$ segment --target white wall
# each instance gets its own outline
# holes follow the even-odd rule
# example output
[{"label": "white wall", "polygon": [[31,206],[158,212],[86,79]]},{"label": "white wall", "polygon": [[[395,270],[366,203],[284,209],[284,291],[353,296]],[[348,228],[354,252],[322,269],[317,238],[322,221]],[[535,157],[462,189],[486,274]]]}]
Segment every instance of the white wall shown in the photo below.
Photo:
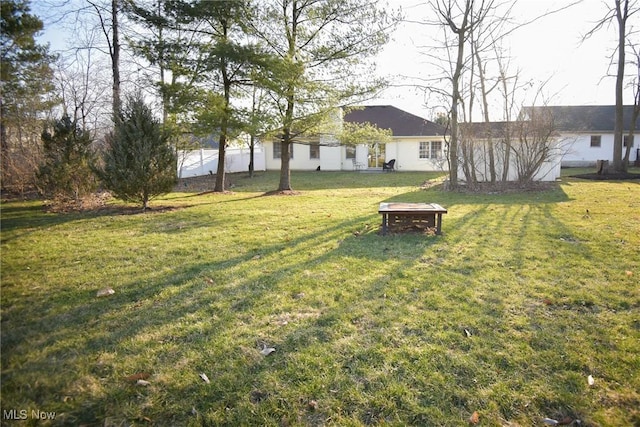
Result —
[{"label": "white wall", "polygon": [[[191,151],[182,151],[178,153],[178,177],[183,178],[206,175],[212,173],[216,174],[218,163],[218,149],[200,149]],[[230,173],[248,171],[250,156],[249,148],[244,147],[240,148],[234,147],[230,147],[226,149],[225,158],[225,172]],[[262,146],[256,146],[254,153],[254,170],[258,171],[262,171],[266,170],[265,157],[265,152]]]},{"label": "white wall", "polygon": [[613,156],[613,134],[601,136],[601,147],[591,147],[591,134],[568,134],[562,136],[566,139],[572,141],[566,152],[562,161],[564,166],[595,166],[596,160],[612,160]]},{"label": "white wall", "polygon": [[385,153],[385,161],[387,162],[396,158],[395,169],[401,171],[439,171],[448,170],[448,164],[443,152],[441,159],[420,159],[419,154],[420,141],[443,141],[442,147],[444,151],[445,144],[441,137],[400,137],[395,139],[391,142],[386,144]]},{"label": "white wall", "polygon": [[[614,134],[592,133],[594,134],[563,134],[562,138],[569,142],[569,147],[562,160],[562,165],[568,167],[588,167],[595,166],[597,160],[613,160],[613,146]],[[638,141],[640,140],[640,136],[636,135],[634,138],[634,142],[631,148],[630,159],[631,162],[635,161],[637,156]],[[591,135],[601,135],[601,143],[600,147],[591,147]],[[623,147],[623,156],[627,148]]]},{"label": "white wall", "polygon": [[[293,157],[290,161],[290,170],[316,170],[318,166],[324,171],[329,171],[354,170],[354,160],[346,158],[346,147],[338,145],[334,138],[328,136],[322,136],[320,139],[320,159],[310,159],[310,145],[293,143]],[[281,167],[281,160],[273,158],[273,142],[265,142],[264,145],[267,170],[279,170]],[[367,146],[363,144],[356,147],[356,158],[366,169],[367,157]]]},{"label": "white wall", "polygon": [[[561,171],[561,161],[564,150],[564,140],[561,140],[552,142],[551,149],[548,160],[544,162],[533,177],[533,181],[554,181],[560,177]],[[474,152],[475,168],[475,176],[478,182],[486,182],[490,181],[489,161],[482,144],[478,144]],[[518,179],[518,172],[516,155],[512,153],[510,157],[510,162],[507,181],[515,181]],[[497,150],[495,158],[496,163],[495,168],[498,181],[502,179],[504,154]],[[459,159],[458,176],[461,181],[465,181],[466,177],[464,172],[462,159]]]},{"label": "white wall", "polygon": [[[293,156],[290,160],[290,170],[315,170],[319,166],[324,169],[321,165],[322,158],[323,158],[323,146],[320,147],[320,159],[310,159],[310,146],[305,144],[299,144],[295,143],[292,144]],[[270,141],[264,143],[266,170],[280,170],[281,166],[281,158],[274,159],[273,154],[273,143]]]},{"label": "white wall", "polygon": [[341,157],[341,147],[337,146],[320,146],[320,162],[321,170],[326,171],[336,171],[341,170],[342,166]]},{"label": "white wall", "polygon": [[[302,144],[293,144],[294,157],[290,161],[290,170],[315,170],[319,165],[323,171],[348,171],[355,170],[354,161],[346,158],[346,147],[338,145],[332,140],[321,138],[321,144],[333,144],[331,145],[320,145],[320,159],[309,159],[309,146]],[[395,169],[402,171],[438,171],[447,170],[447,163],[445,158],[437,160],[419,158],[419,141],[442,140],[438,137],[410,138],[400,138],[386,144],[385,151],[385,161],[396,159]],[[281,160],[273,158],[273,142],[265,142],[264,147],[267,170],[279,170],[281,166]],[[367,144],[358,144],[356,148],[356,155],[355,160],[362,169],[366,169],[368,164],[369,148]]]}]

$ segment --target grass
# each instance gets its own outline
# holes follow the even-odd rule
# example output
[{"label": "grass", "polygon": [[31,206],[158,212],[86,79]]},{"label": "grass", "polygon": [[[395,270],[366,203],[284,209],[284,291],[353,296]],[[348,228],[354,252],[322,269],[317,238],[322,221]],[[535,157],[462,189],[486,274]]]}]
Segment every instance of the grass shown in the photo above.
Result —
[{"label": "grass", "polygon": [[[596,182],[567,178],[548,191],[495,194],[448,193],[435,186],[425,190],[419,185],[436,175],[418,174],[293,173],[292,181],[298,196],[264,196],[264,192],[276,188],[278,173],[264,173],[253,179],[235,177],[232,195],[173,193],[152,204],[176,208],[131,216],[104,212],[59,214],[45,213],[40,202],[2,202],[2,425],[274,425],[419,425],[460,426],[477,410],[482,426],[540,425],[543,417],[580,419],[587,427],[640,425],[640,185],[636,182]],[[379,235],[379,201],[432,201],[449,208],[443,220],[443,236]],[[31,411],[55,412],[55,420],[37,421]],[[11,409],[29,411],[24,421],[8,420]],[[112,287],[116,294],[98,299],[97,290]],[[277,350],[266,357],[259,352],[266,345]],[[146,377],[147,386],[134,384],[137,377]]]}]

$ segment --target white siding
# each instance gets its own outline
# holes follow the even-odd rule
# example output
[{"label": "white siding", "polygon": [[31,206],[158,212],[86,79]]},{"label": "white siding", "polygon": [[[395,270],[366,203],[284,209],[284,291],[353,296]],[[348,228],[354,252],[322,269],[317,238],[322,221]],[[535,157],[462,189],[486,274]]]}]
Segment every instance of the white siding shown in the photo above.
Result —
[{"label": "white siding", "polygon": [[[562,137],[567,142],[569,147],[562,160],[562,165],[568,167],[586,167],[595,166],[597,160],[613,160],[613,145],[614,137],[613,133],[599,133],[596,132],[588,134],[563,134]],[[635,135],[630,157],[631,162],[636,161],[639,136]],[[591,135],[601,135],[601,141],[600,147],[591,147]],[[623,156],[625,151],[626,147],[623,147]]]},{"label": "white siding", "polygon": [[[543,163],[533,178],[533,181],[554,181],[560,177],[561,169],[561,162],[564,144],[563,140],[552,142],[551,153],[548,160]],[[490,181],[490,174],[488,164],[488,159],[481,143],[474,151],[475,165],[475,176],[478,182],[486,182]],[[515,182],[518,178],[518,173],[515,154],[510,155],[510,163],[507,180]],[[504,155],[496,151],[495,164],[497,179],[501,180],[503,172],[503,161]],[[459,159],[458,176],[461,181],[465,181],[466,177],[463,168],[463,163]]]},{"label": "white siding", "polygon": [[[216,173],[218,165],[218,149],[198,149],[200,150],[184,151],[178,153],[178,176],[183,178],[206,175]],[[250,159],[250,153],[249,148],[244,147],[240,148],[234,147],[228,147],[225,153],[225,172],[230,173],[248,171],[248,167]],[[257,146],[254,152],[254,170],[258,171],[262,171],[266,170],[265,159],[265,153],[263,147]]]},{"label": "white siding", "polygon": [[337,146],[330,146],[320,145],[320,162],[321,170],[326,171],[336,171],[341,170],[341,147]]},{"label": "white siding", "polygon": [[395,168],[400,171],[439,171],[448,170],[448,165],[443,151],[439,159],[421,159],[419,153],[420,141],[443,141],[442,146],[444,151],[445,145],[442,137],[399,137],[391,142],[386,144],[385,161],[387,162],[395,158],[396,160]]}]

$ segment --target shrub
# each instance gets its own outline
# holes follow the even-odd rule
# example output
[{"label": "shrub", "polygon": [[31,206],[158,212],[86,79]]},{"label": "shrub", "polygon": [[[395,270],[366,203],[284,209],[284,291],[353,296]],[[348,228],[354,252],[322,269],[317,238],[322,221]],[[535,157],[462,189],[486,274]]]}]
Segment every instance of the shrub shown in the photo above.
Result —
[{"label": "shrub", "polygon": [[159,121],[153,117],[152,111],[144,102],[140,94],[128,99],[122,112],[115,119],[114,129],[107,137],[107,147],[104,157],[104,164],[98,173],[106,188],[113,193],[115,197],[123,200],[142,204],[143,210],[148,207],[148,202],[153,198],[171,191],[177,182],[176,167],[177,162],[175,153],[168,143],[169,133],[165,131]]},{"label": "shrub", "polygon": [[39,191],[46,196],[55,198],[72,199],[79,203],[81,198],[94,191],[97,186],[96,178],[91,167],[94,157],[90,147],[93,141],[90,135],[79,127],[76,122],[66,115],[59,120],[54,121],[52,134],[47,128],[42,134],[44,162],[40,166],[36,175]]}]

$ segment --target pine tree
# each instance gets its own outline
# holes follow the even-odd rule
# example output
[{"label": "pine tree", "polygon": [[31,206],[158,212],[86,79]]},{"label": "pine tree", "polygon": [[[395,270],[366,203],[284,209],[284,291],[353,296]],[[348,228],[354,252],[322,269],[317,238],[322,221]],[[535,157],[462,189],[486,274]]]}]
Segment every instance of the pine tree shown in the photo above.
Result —
[{"label": "pine tree", "polygon": [[138,94],[127,99],[126,104],[122,111],[116,118],[114,129],[107,137],[108,148],[104,156],[104,166],[98,173],[106,188],[113,193],[116,197],[125,201],[141,203],[144,211],[148,206],[148,202],[155,197],[165,194],[171,191],[177,180],[176,169],[177,162],[175,153],[168,143],[169,135],[154,116],[151,110],[144,102],[142,95]]},{"label": "pine tree", "polygon": [[43,23],[38,17],[32,14],[27,0],[1,0],[0,5],[0,135],[1,180],[3,188],[22,187],[32,184],[40,162],[40,138],[43,127],[42,112],[50,109],[52,105],[49,95],[53,89],[52,80],[52,72],[49,66],[55,59],[49,54],[48,46],[38,44],[36,37],[43,29]]},{"label": "pine tree", "polygon": [[52,134],[46,129],[42,134],[44,154],[44,162],[40,167],[37,174],[38,185],[42,194],[56,198],[71,198],[78,202],[81,198],[94,191],[97,186],[95,176],[91,168],[93,161],[93,154],[90,147],[93,142],[91,136],[80,128],[77,123],[65,115],[61,120],[57,120],[54,124]]}]

